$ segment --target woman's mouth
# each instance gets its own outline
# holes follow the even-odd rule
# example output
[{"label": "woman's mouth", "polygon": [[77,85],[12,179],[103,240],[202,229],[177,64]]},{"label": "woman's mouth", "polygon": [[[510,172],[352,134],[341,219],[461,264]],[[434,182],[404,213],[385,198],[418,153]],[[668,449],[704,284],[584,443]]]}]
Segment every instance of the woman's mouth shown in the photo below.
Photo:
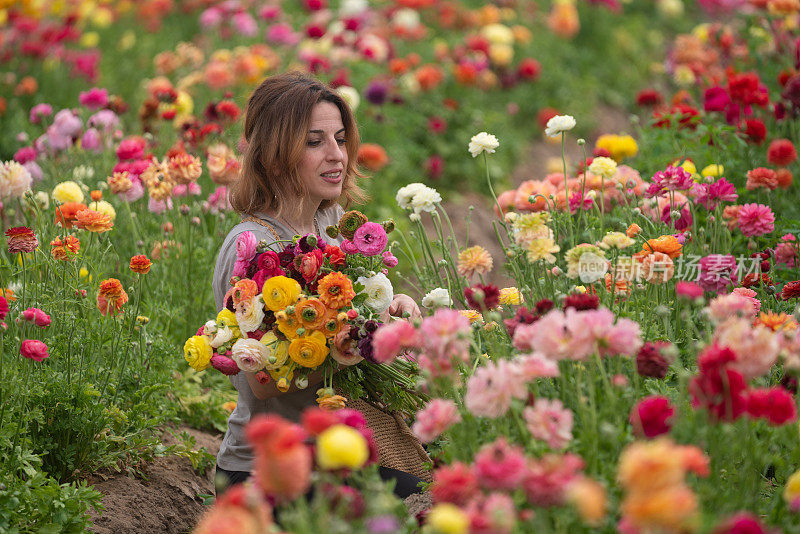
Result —
[{"label": "woman's mouth", "polygon": [[334,171],[327,172],[320,174],[323,180],[329,183],[338,184],[342,179],[342,170]]}]

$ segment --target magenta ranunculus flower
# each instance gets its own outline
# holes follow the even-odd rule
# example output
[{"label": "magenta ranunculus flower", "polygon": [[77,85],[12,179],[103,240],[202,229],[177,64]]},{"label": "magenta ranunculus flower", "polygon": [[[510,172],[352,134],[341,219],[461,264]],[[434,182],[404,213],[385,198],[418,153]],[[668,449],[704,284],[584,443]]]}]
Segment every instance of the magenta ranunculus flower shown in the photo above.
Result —
[{"label": "magenta ranunculus flower", "polygon": [[698,283],[703,290],[714,292],[719,294],[726,290],[730,286],[735,284],[737,279],[736,272],[737,265],[736,259],[733,255],[711,254],[704,257],[699,260],[700,272]]},{"label": "magenta ranunculus flower", "polygon": [[226,356],[216,355],[211,358],[210,362],[213,368],[226,375],[235,375],[239,373],[240,369],[237,364],[233,359]]},{"label": "magenta ranunculus flower", "polygon": [[703,297],[704,293],[704,289],[694,282],[680,281],[676,283],[675,289],[678,296],[682,296],[690,299],[695,300]]},{"label": "magenta ranunculus flower", "polygon": [[758,236],[767,234],[774,230],[774,225],[775,217],[770,207],[766,205],[751,203],[742,205],[738,212],[738,226],[744,236]]},{"label": "magenta ranunculus flower", "polygon": [[416,416],[416,420],[412,428],[415,435],[424,443],[430,443],[454,424],[461,421],[461,418],[457,407],[453,401],[442,399],[432,399],[423,409],[417,412]]},{"label": "magenta ranunculus flower", "polygon": [[339,246],[342,251],[346,254],[355,254],[359,252],[359,250],[352,240],[344,240]]},{"label": "magenta ranunculus flower", "polygon": [[34,323],[40,328],[44,328],[50,325],[51,321],[51,317],[39,308],[29,308],[22,312],[22,318],[27,321]]},{"label": "magenta ranunculus flower", "polygon": [[652,438],[669,432],[671,425],[670,419],[673,417],[675,411],[668,398],[663,396],[653,395],[640,400],[633,408],[630,415],[629,420],[633,427],[634,433],[637,437],[643,437]]},{"label": "magenta ranunculus flower", "polygon": [[41,341],[28,339],[23,341],[20,348],[20,353],[23,357],[40,362],[49,357],[48,348],[46,344]]},{"label": "magenta ranunculus flower", "polygon": [[52,106],[48,104],[42,103],[34,106],[30,109],[29,119],[32,124],[38,124],[41,122],[42,118],[51,116],[53,112]]},{"label": "magenta ranunculus flower", "polygon": [[398,266],[398,259],[388,250],[381,253],[384,266],[391,268]]},{"label": "magenta ranunculus flower", "polygon": [[108,92],[106,89],[96,88],[97,87],[89,89],[91,90],[81,92],[79,96],[79,101],[81,105],[93,110],[101,108],[107,105],[108,101]]},{"label": "magenta ranunculus flower", "polygon": [[352,241],[359,252],[367,256],[374,256],[380,254],[385,248],[388,242],[388,238],[382,225],[372,222],[368,222],[361,225],[355,232]]},{"label": "magenta ranunculus flower", "polygon": [[5,297],[0,295],[0,321],[4,320],[9,311],[8,301]]}]

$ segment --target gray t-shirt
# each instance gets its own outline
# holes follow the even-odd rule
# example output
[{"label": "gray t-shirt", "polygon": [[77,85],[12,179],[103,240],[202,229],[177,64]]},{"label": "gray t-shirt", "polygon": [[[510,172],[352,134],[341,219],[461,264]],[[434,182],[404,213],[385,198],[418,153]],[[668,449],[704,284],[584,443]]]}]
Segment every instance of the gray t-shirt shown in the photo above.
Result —
[{"label": "gray t-shirt", "polygon": [[[229,471],[250,471],[254,460],[253,452],[245,436],[245,427],[253,416],[262,413],[274,413],[292,421],[298,422],[305,408],[316,405],[315,388],[310,387],[306,389],[280,395],[270,399],[260,400],[253,393],[244,374],[240,373],[229,378],[239,394],[236,407],[228,419],[228,427],[217,457],[217,466]],[[239,235],[247,230],[253,232],[257,240],[266,240],[271,243],[275,239],[269,229],[255,222],[248,221],[237,224],[226,237],[217,258],[212,283],[217,310],[221,312],[223,297],[230,287],[229,283],[236,258],[236,242]],[[339,204],[317,211],[318,232],[329,243],[338,244],[341,240],[328,238],[324,233],[325,228],[330,225],[337,224],[343,210]],[[295,232],[281,222],[262,213],[253,214],[271,225],[282,239],[291,239]],[[276,245],[273,249],[278,252],[283,248]]]}]

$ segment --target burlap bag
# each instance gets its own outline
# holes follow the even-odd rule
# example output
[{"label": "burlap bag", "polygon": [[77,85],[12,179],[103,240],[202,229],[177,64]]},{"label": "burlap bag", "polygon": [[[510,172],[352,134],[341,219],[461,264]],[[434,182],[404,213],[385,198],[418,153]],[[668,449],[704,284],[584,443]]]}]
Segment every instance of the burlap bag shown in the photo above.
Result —
[{"label": "burlap bag", "polygon": [[399,470],[414,475],[426,482],[432,482],[432,476],[430,470],[424,464],[432,461],[401,415],[397,412],[386,411],[377,405],[361,399],[348,401],[348,407],[362,412],[367,422],[368,427],[372,429],[379,454],[379,464],[385,467]]}]

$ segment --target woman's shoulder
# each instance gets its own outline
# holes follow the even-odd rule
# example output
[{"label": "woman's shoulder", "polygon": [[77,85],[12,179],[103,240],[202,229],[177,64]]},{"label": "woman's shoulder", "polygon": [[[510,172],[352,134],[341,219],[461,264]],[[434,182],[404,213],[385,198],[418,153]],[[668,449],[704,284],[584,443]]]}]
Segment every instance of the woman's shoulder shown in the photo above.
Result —
[{"label": "woman's shoulder", "polygon": [[341,216],[344,212],[344,210],[340,204],[335,203],[318,211],[318,219],[323,228],[327,226],[337,224]]}]

